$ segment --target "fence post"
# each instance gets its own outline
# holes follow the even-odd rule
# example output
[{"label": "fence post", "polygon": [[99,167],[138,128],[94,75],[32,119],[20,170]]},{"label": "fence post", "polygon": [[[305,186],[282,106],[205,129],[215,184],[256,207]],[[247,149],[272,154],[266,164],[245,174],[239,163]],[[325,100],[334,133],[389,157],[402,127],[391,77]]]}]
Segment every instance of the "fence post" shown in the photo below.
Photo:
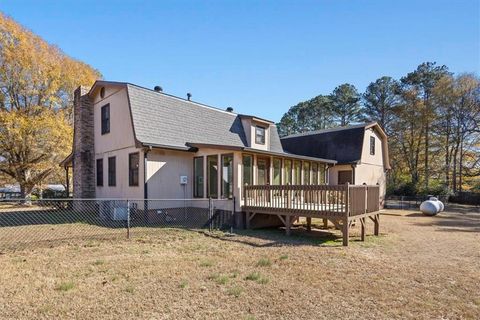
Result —
[{"label": "fence post", "polygon": [[131,201],[127,200],[127,239],[130,239],[130,202]]},{"label": "fence post", "polygon": [[208,216],[209,228],[209,232],[213,231],[212,230],[212,199],[210,196],[209,199],[208,206],[209,204],[208,211]]},{"label": "fence post", "polygon": [[230,233],[233,233],[233,227],[235,223],[235,216],[236,202],[236,198],[234,195],[233,200],[233,205],[231,218],[231,222]]}]

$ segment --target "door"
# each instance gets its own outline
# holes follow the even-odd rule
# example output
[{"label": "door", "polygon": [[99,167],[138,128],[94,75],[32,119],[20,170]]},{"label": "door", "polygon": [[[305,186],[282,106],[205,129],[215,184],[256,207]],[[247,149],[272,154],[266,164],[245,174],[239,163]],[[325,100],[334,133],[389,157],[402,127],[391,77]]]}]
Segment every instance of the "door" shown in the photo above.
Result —
[{"label": "door", "polygon": [[352,170],[345,170],[343,171],[339,171],[338,174],[338,184],[340,185],[344,184],[349,183],[351,184],[353,180],[352,174]]}]

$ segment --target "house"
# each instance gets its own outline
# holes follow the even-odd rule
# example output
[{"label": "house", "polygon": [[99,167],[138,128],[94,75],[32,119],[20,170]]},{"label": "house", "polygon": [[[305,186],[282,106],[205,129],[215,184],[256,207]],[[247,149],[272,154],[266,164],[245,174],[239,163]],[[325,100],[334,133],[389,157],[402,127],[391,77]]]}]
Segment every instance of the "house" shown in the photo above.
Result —
[{"label": "house", "polygon": [[67,167],[73,164],[73,193],[75,198],[119,198],[144,199],[213,198],[242,198],[242,186],[256,184],[327,184],[327,166],[336,164],[335,160],[293,154],[284,151],[275,124],[271,121],[254,116],[235,113],[231,109],[223,110],[128,83],[97,81],[90,89],[78,88],[74,95],[74,151],[62,164]]},{"label": "house", "polygon": [[329,184],[335,185],[339,185],[347,183],[361,185],[380,185],[380,197],[381,205],[383,205],[386,189],[386,173],[390,168],[388,151],[387,136],[377,122],[372,123],[361,124],[296,134],[291,135],[281,138],[282,148],[287,152],[306,156],[317,157],[335,160],[338,162],[335,165],[330,167],[328,171],[328,178]]},{"label": "house", "polygon": [[[324,185],[338,182],[335,176],[337,161],[331,155],[333,150],[324,157],[308,153],[308,148],[292,152],[285,147],[291,136],[281,141],[274,122],[255,116],[236,113],[230,108],[220,109],[186,99],[166,94],[158,86],[153,90],[125,82],[96,81],[90,89],[79,87],[74,94],[74,140],[73,153],[61,163],[67,170],[67,181],[69,173],[68,168],[73,167],[73,198],[144,199],[236,199],[235,212],[241,217],[245,186],[266,185],[276,186],[297,185]],[[371,170],[366,166],[358,166],[356,176],[363,170]],[[329,148],[336,148],[335,144],[329,144]],[[362,144],[359,138],[356,143]]]}]

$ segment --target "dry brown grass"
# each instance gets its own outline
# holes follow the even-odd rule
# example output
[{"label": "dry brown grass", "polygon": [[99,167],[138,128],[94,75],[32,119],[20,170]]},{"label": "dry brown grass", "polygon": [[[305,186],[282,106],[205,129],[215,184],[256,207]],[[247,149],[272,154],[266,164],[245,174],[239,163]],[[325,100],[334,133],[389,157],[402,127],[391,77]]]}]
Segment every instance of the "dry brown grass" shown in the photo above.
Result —
[{"label": "dry brown grass", "polygon": [[141,236],[137,231],[132,240],[77,240],[52,246],[4,253],[0,255],[0,319],[74,318],[81,319],[126,319],[133,318],[162,319],[205,318],[228,319],[414,318],[419,319],[460,318],[480,318],[480,215],[445,213],[431,219],[412,212],[390,210],[381,216],[381,237],[370,236],[364,243],[352,239],[350,248],[343,248],[338,237],[325,237],[325,232],[317,229],[307,235],[303,228],[297,228],[289,239],[280,231],[268,230],[245,232],[233,237],[219,233],[212,236],[200,232],[162,229]]}]

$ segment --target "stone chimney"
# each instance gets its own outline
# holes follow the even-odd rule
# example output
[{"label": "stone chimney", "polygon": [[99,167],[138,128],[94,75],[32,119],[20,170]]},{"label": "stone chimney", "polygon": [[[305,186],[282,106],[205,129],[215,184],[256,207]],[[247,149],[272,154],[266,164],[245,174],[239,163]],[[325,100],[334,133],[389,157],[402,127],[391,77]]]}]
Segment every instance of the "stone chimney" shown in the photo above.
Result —
[{"label": "stone chimney", "polygon": [[95,198],[95,166],[94,131],[94,116],[93,103],[88,95],[89,88],[81,86],[74,91],[74,130],[73,153],[73,194],[74,198]]}]

